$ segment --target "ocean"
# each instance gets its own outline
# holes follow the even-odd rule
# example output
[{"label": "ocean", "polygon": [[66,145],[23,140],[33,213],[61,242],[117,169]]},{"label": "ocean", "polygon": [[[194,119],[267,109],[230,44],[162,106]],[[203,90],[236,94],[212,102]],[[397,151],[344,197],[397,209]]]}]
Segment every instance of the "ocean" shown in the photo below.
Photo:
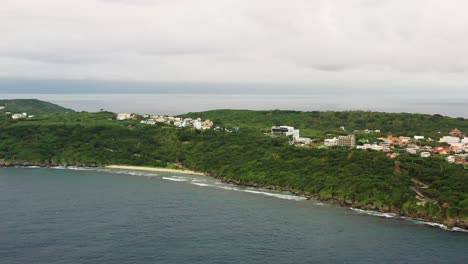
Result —
[{"label": "ocean", "polygon": [[416,220],[406,219],[390,214],[370,214],[288,194],[225,184],[215,179],[202,176],[100,169],[28,168],[2,168],[0,172],[0,263],[468,263],[468,233],[451,231],[428,225]]}]

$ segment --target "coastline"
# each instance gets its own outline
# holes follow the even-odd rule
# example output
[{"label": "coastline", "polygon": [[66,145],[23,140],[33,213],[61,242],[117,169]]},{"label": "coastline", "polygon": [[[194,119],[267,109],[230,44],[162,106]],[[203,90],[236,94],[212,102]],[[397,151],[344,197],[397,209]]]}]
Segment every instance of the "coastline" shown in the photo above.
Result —
[{"label": "coastline", "polygon": [[459,231],[468,232],[468,221],[460,219],[441,219],[422,213],[411,213],[405,212],[398,208],[391,206],[385,206],[377,207],[364,203],[350,200],[346,200],[336,197],[324,197],[319,194],[307,192],[287,186],[283,186],[266,184],[250,181],[239,180],[217,175],[189,170],[184,170],[163,168],[143,166],[117,165],[109,165],[101,166],[94,164],[86,164],[48,165],[24,162],[12,164],[0,164],[0,168],[11,167],[36,167],[45,168],[62,167],[66,168],[75,166],[85,168],[100,168],[115,169],[133,171],[141,171],[162,172],[206,176],[220,180],[225,183],[246,187],[261,188],[268,190],[288,192],[294,195],[304,197],[308,200],[312,199],[320,201],[327,202],[357,211],[361,211],[368,214],[373,215],[373,213],[390,214],[394,214],[404,218],[420,220],[431,226],[438,227],[450,231]]},{"label": "coastline", "polygon": [[143,171],[161,172],[176,173],[185,174],[198,175],[207,176],[205,173],[193,171],[194,170],[186,170],[172,169],[164,168],[152,167],[138,166],[118,165],[108,165],[103,167],[111,169],[136,170]]}]

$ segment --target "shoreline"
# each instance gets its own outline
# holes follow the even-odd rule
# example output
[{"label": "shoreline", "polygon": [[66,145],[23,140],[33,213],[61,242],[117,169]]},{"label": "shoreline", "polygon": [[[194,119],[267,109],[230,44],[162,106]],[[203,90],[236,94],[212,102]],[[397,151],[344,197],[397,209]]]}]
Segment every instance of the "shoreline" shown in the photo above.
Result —
[{"label": "shoreline", "polygon": [[[392,206],[374,207],[361,202],[345,200],[337,197],[323,197],[318,194],[306,192],[290,187],[266,184],[251,181],[237,180],[218,175],[214,175],[206,173],[189,170],[183,170],[163,168],[143,166],[119,165],[110,165],[100,166],[93,164],[76,164],[75,167],[92,168],[99,168],[116,169],[132,171],[143,171],[158,172],[177,173],[191,175],[207,176],[216,179],[221,180],[222,182],[245,187],[262,188],[267,190],[288,192],[292,194],[292,195],[304,197],[308,200],[312,199],[323,202],[327,202],[341,206],[352,210],[356,209],[368,212],[372,212],[384,214],[389,213],[394,214],[403,218],[415,219],[420,220],[430,226],[436,226],[443,225],[442,229],[449,231],[460,231],[452,229],[455,228],[461,229],[464,233],[468,231],[468,224],[466,220],[456,219],[439,219],[425,214],[404,212],[400,209]],[[45,166],[42,164],[37,165],[37,164],[24,163],[20,165],[18,164],[8,166],[0,165],[0,168],[9,167],[28,167],[51,168],[55,166]],[[72,167],[75,165],[66,164],[68,165],[56,165],[66,167]]]},{"label": "shoreline", "polygon": [[185,170],[173,169],[163,168],[153,167],[139,166],[119,165],[106,165],[108,166],[104,166],[104,168],[114,169],[133,170],[145,171],[160,172],[176,173],[196,175],[207,176],[205,173],[193,171],[194,170]]}]

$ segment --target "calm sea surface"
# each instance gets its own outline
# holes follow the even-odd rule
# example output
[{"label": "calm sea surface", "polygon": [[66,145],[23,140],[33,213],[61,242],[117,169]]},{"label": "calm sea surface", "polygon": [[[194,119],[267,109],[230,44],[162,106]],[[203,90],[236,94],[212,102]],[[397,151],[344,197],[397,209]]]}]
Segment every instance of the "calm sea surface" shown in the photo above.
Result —
[{"label": "calm sea surface", "polygon": [[171,174],[96,170],[40,169],[23,168],[19,169],[0,169],[0,263],[468,263],[468,233],[447,231],[396,217],[385,217],[371,216],[335,206],[306,200],[284,193],[273,193],[260,190],[227,185],[208,177]]},{"label": "calm sea surface", "polygon": [[339,111],[356,110],[390,112],[401,112],[435,114],[440,114],[455,117],[461,117],[468,118],[468,93],[435,95],[431,93],[422,94],[390,93],[373,92],[375,93],[326,92],[311,94],[297,94],[293,93],[283,94],[233,94],[181,93],[177,94],[157,93],[140,94],[136,93],[116,94],[111,93],[105,94],[88,93],[64,94],[2,94],[0,88],[0,99],[35,98],[58,104],[79,111],[89,111],[94,112],[102,109],[114,112],[120,112],[156,114],[179,114],[217,109],[233,109],[272,110],[276,109],[287,110],[312,111]]}]

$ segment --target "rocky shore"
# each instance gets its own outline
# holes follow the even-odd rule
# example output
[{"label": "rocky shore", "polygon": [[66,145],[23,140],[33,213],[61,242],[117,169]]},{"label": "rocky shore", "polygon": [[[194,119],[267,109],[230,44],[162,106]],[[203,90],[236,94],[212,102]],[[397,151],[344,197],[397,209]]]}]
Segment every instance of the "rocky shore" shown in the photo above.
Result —
[{"label": "rocky shore", "polygon": [[404,217],[420,219],[426,222],[438,223],[447,226],[448,230],[455,227],[463,229],[468,231],[468,221],[461,219],[440,219],[426,214],[415,212],[416,213],[411,213],[403,211],[399,208],[392,206],[383,205],[379,207],[374,205],[362,202],[327,196],[322,196],[319,194],[307,192],[289,187],[273,185],[265,185],[257,183],[257,182],[232,179],[220,176],[208,175],[221,180],[226,183],[257,188],[262,188],[270,190],[290,192],[295,195],[302,196],[308,199],[312,199],[329,202],[345,207],[385,213],[393,213]]}]

